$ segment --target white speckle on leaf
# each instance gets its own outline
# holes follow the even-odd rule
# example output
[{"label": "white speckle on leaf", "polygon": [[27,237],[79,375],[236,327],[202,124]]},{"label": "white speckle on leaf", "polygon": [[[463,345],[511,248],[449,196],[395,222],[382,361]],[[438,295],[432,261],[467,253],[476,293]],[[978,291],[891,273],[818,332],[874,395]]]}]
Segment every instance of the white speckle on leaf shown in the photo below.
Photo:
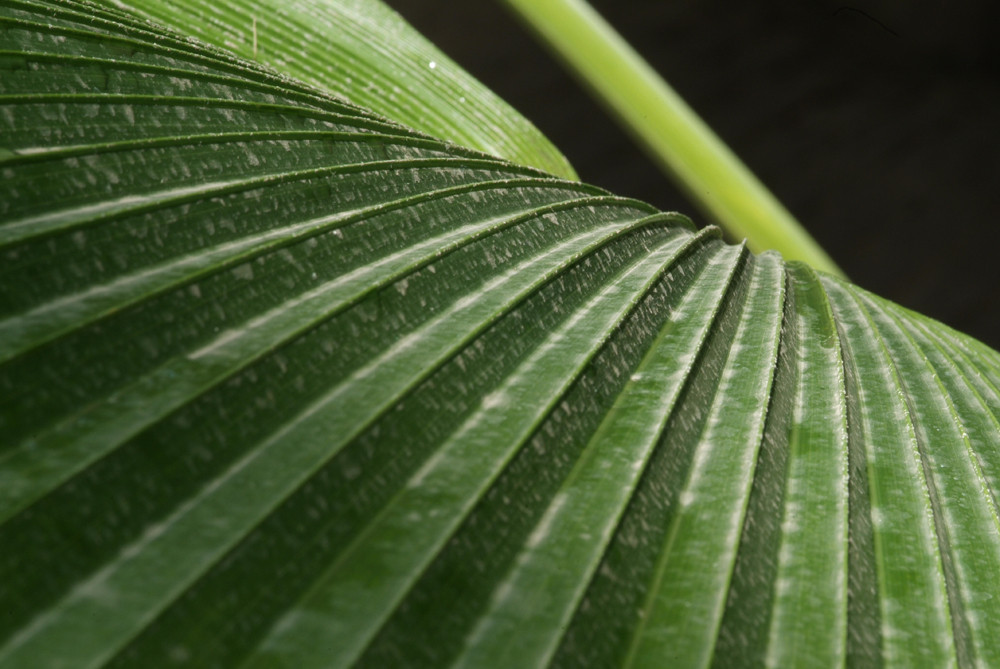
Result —
[{"label": "white speckle on leaf", "polygon": [[232,271],[234,276],[241,279],[248,280],[253,279],[254,274],[252,266],[248,263],[235,267]]}]

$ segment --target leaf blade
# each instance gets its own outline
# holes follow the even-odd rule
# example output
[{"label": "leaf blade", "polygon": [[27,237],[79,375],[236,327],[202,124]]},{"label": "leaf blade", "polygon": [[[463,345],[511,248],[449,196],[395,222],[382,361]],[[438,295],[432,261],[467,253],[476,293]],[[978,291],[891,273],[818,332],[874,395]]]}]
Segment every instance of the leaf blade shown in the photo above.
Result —
[{"label": "leaf blade", "polygon": [[[3,44],[4,97],[0,193],[0,547],[0,625],[0,666],[70,662],[100,666],[189,661],[224,664],[343,660],[365,665],[478,663],[509,655],[515,663],[615,665],[628,658],[655,665],[682,649],[697,664],[852,662],[988,661],[998,652],[987,631],[1000,620],[991,589],[1000,544],[995,491],[1000,471],[999,357],[971,338],[803,267],[723,246],[712,229],[697,234],[683,217],[390,127],[316,92],[109,11],[88,18],[89,4],[5,1]],[[211,111],[241,106],[258,130],[225,127]],[[106,93],[93,91],[97,59],[114,83]],[[98,56],[92,50],[104,40],[127,49]],[[49,127],[61,115],[82,121],[77,127]],[[137,122],[118,125],[127,101]],[[873,524],[872,509],[896,521]]]},{"label": "leaf blade", "polygon": [[[139,14],[261,63],[430,135],[568,178],[576,178],[571,166],[535,127],[407,25],[400,16],[383,4],[375,2],[334,3],[321,0],[302,0],[292,3],[263,0],[241,0],[224,5],[189,0],[184,3],[139,2],[118,3]],[[286,35],[297,35],[296,44],[288,41]]]}]

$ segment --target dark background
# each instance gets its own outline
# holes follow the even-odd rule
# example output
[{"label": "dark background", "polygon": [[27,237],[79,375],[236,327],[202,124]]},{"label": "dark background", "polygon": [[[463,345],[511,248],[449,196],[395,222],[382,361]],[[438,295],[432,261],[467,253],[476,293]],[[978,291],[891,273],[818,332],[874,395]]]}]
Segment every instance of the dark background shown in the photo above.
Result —
[{"label": "dark background", "polygon": [[[864,2],[786,1],[755,4],[728,0],[593,0],[593,4],[721,136],[808,229],[856,284],[942,321],[1000,349],[1000,261],[997,257],[1000,225],[1000,2]],[[583,180],[693,217],[700,225],[704,218],[498,1],[388,0],[393,6],[440,48],[535,123],[568,157]]]}]

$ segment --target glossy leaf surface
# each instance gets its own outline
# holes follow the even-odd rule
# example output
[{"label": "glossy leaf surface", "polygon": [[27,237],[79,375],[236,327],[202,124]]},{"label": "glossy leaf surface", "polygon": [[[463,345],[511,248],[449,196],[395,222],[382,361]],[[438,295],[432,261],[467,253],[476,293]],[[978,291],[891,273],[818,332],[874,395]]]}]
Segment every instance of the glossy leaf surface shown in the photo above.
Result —
[{"label": "glossy leaf surface", "polygon": [[166,37],[120,12],[80,3],[2,0],[0,15],[0,666],[443,666],[774,666],[1000,664],[1000,533],[996,496],[1000,478],[1000,356],[972,339],[807,267],[723,244],[712,229],[698,232],[681,216],[425,137],[211,48]]},{"label": "glossy leaf surface", "polygon": [[534,125],[465,71],[412,28],[397,13],[377,0],[162,0],[103,0],[106,5],[122,8],[239,55],[324,90],[426,134],[565,177],[577,178],[567,160]]}]

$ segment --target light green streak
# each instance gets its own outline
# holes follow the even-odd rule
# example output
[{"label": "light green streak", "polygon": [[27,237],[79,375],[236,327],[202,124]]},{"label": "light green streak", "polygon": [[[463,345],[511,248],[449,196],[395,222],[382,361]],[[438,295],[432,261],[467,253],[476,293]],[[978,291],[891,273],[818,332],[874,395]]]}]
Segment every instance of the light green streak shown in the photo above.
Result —
[{"label": "light green streak", "polygon": [[608,105],[668,173],[679,181],[704,212],[737,238],[745,238],[752,251],[778,250],[787,260],[801,260],[820,270],[843,277],[843,272],[784,207],[662,78],[583,0],[505,0],[585,81],[603,102]]}]

